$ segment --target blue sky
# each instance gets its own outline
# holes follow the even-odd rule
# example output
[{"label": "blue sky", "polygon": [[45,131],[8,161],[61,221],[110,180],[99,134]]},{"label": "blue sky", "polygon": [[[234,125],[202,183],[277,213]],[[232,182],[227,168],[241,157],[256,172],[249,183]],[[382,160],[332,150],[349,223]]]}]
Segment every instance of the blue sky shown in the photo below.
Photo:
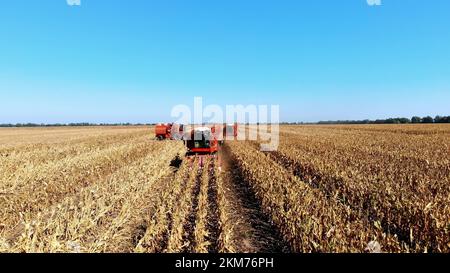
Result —
[{"label": "blue sky", "polygon": [[316,121],[321,120],[378,118],[419,115],[450,115],[450,0],[382,0],[382,6],[369,6],[365,0],[269,0],[81,0],[81,6],[68,6],[65,0],[4,0],[0,7],[0,123],[19,122],[154,122],[170,120],[170,111],[175,104],[193,104],[193,96],[202,96],[205,104],[279,104],[282,121]]}]

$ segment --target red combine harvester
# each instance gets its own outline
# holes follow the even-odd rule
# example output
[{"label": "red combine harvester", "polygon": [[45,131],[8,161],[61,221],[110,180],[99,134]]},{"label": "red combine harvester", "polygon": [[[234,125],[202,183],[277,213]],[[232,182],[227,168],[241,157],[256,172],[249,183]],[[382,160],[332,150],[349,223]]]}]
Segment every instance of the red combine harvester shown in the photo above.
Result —
[{"label": "red combine harvester", "polygon": [[217,136],[215,135],[216,129],[215,125],[212,127],[199,127],[192,130],[190,134],[190,138],[185,142],[189,153],[200,154],[213,154],[217,152],[219,148],[219,142]]},{"label": "red combine harvester", "polygon": [[224,141],[228,139],[236,139],[238,134],[238,124],[230,124],[226,125],[213,125],[210,127],[198,127],[190,131],[190,138],[186,138],[186,147],[188,148],[188,152],[193,153],[206,153],[211,154],[216,153],[219,149],[219,144],[223,144]]},{"label": "red combine harvester", "polygon": [[[202,126],[204,127],[198,127],[192,130],[191,131],[189,136],[185,142],[188,151],[187,154],[188,160],[192,160],[192,157],[198,157],[200,166],[202,167],[206,157],[216,157],[220,149],[220,145],[223,144],[224,140],[232,138],[236,140],[237,134],[237,124],[232,124],[230,125],[226,125],[222,127],[222,125],[213,125],[210,127]],[[221,161],[219,156],[218,159],[219,169],[221,169]]]},{"label": "red combine harvester", "polygon": [[156,139],[161,140],[169,139],[174,140],[181,140],[183,135],[184,126],[179,124],[169,123],[167,124],[157,124],[155,127],[155,135]]}]

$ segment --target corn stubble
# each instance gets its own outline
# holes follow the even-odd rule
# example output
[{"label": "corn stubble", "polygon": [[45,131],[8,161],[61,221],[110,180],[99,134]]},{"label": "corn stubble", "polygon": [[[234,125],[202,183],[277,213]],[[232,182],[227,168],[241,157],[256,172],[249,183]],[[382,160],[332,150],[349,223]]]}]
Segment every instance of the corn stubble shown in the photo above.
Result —
[{"label": "corn stubble", "polygon": [[[276,249],[274,238],[293,252],[449,252],[450,206],[450,127],[435,126],[282,126],[280,148],[274,152],[260,152],[258,142],[227,142],[225,158],[232,167],[219,170],[219,158],[185,158],[183,144],[175,141],[151,141],[152,129],[143,127],[109,128],[26,129],[0,130],[0,139],[6,143],[0,147],[0,252],[237,252],[261,252],[256,241],[264,239]],[[242,198],[257,201],[252,209],[242,202]]]}]

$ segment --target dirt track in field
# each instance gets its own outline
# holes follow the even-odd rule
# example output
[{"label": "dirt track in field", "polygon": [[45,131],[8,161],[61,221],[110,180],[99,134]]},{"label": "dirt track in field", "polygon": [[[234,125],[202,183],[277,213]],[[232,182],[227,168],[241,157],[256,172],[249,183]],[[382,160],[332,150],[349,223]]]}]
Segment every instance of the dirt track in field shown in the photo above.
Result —
[{"label": "dirt track in field", "polygon": [[221,152],[222,164],[222,173],[226,199],[233,213],[229,217],[236,223],[233,232],[233,240],[236,244],[236,251],[246,253],[254,253],[289,252],[289,248],[280,235],[276,227],[272,224],[267,216],[263,212],[259,202],[256,198],[254,192],[248,184],[243,178],[239,170],[230,155],[226,145]]},{"label": "dirt track in field", "polygon": [[[192,188],[188,189],[191,193],[189,208],[189,212],[183,224],[183,245],[182,252],[196,252],[195,246],[199,244],[196,238],[196,232],[206,232],[204,238],[208,245],[206,251],[210,253],[216,253],[221,252],[220,246],[226,244],[233,249],[233,252],[248,253],[270,253],[289,252],[289,246],[284,242],[277,229],[263,212],[259,202],[249,185],[243,178],[228,150],[226,144],[219,153],[207,164],[195,170],[191,165],[191,170],[183,183],[187,183],[190,179],[195,181]],[[206,226],[199,226],[198,216],[200,208],[199,201],[202,187],[206,187],[207,200],[206,209]],[[218,199],[218,183],[220,183],[225,198],[221,204]],[[221,221],[225,216],[231,224],[227,229]],[[196,160],[185,158],[189,163]],[[227,242],[220,241],[227,236]],[[209,168],[205,173],[204,168]],[[177,227],[169,227],[172,229]]]}]

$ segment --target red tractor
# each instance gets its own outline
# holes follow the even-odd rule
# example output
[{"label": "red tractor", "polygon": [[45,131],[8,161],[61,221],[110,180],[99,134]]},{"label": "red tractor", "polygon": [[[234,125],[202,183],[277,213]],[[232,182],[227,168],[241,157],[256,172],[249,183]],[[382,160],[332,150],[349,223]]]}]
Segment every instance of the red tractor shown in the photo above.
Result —
[{"label": "red tractor", "polygon": [[209,127],[204,126],[195,128],[185,135],[184,138],[187,149],[187,160],[193,160],[193,158],[199,158],[199,167],[204,167],[205,158],[212,157],[217,158],[219,171],[221,171],[221,160],[219,152],[218,154],[221,144],[226,140],[231,138],[236,139],[238,133],[237,130],[237,124],[233,124],[229,125],[213,125]]},{"label": "red tractor", "polygon": [[219,142],[217,136],[215,135],[216,129],[215,125],[212,127],[197,127],[191,131],[190,136],[185,142],[189,153],[213,154],[217,152],[219,148]]},{"label": "red tractor", "polygon": [[235,139],[237,138],[238,130],[238,124],[228,124],[226,125],[213,125],[210,127],[198,127],[194,129],[190,132],[190,136],[186,139],[186,145],[189,153],[207,153],[211,154],[216,153],[219,149],[219,144],[223,144],[224,140]]}]

